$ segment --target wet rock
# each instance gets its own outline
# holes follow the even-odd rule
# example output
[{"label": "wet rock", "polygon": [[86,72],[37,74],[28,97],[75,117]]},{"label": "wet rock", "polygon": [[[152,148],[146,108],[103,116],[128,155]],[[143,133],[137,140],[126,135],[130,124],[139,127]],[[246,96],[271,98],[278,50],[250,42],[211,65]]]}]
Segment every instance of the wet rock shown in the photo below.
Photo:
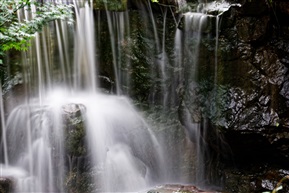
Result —
[{"label": "wet rock", "polygon": [[[201,60],[199,69],[200,79],[198,83],[199,92],[188,91],[184,103],[192,116],[197,113],[203,119],[208,118],[210,123],[209,128],[212,134],[214,129],[218,135],[213,136],[203,136],[216,155],[220,155],[222,148],[217,148],[219,141],[211,139],[220,137],[230,149],[228,155],[222,155],[221,160],[225,169],[228,169],[226,173],[225,187],[228,192],[253,192],[272,191],[284,174],[273,175],[274,171],[288,170],[289,143],[288,139],[289,93],[289,78],[288,74],[289,60],[288,33],[282,29],[288,28],[288,23],[281,21],[276,23],[276,17],[280,18],[281,8],[273,13],[267,2],[262,0],[241,1],[229,1],[235,3],[241,3],[241,7],[232,7],[221,16],[218,50],[213,52],[215,44],[209,40],[204,44],[200,53]],[[191,98],[197,101],[198,110],[197,112],[190,103]],[[204,55],[205,52],[215,56],[215,61],[213,61]],[[279,6],[286,1],[274,1],[273,6]],[[252,168],[263,168],[257,171]],[[229,165],[235,169],[229,169]],[[283,10],[282,15],[287,11]],[[235,165],[230,165],[233,161]],[[284,187],[284,192],[288,191]],[[208,72],[210,69],[213,73]]]},{"label": "wet rock", "polygon": [[67,173],[66,174],[65,184],[68,191],[72,193],[77,192],[81,192],[86,193],[91,192],[96,189],[95,184],[92,180],[93,178],[91,159],[87,153],[87,145],[85,141],[86,132],[84,122],[85,113],[86,109],[84,105],[71,103],[63,106],[63,120],[65,132],[65,150],[67,155],[66,158]]},{"label": "wet rock", "polygon": [[147,193],[196,193],[200,192],[205,193],[217,193],[217,191],[212,191],[214,190],[209,191],[203,190],[200,189],[195,186],[186,185],[172,184],[169,184],[165,185],[159,186],[154,189],[148,191]]},{"label": "wet rock", "polygon": [[98,10],[102,10],[117,11],[123,11],[127,10],[127,0],[112,0],[108,1],[102,0],[95,0],[93,3],[93,8]]},{"label": "wet rock", "polygon": [[[282,38],[272,41],[272,46],[274,46],[276,50],[276,54],[278,55],[278,58],[280,58],[280,62],[286,66],[288,69],[289,65],[289,43],[288,39],[280,39]],[[288,34],[289,36],[289,33]]]},{"label": "wet rock", "polygon": [[86,151],[84,140],[85,136],[85,128],[83,118],[83,113],[85,112],[85,108],[83,105],[79,104],[68,104],[62,107],[64,112],[63,116],[65,129],[66,141],[65,139],[66,144],[65,146],[67,153],[71,156],[80,156],[85,155]]},{"label": "wet rock", "polygon": [[250,15],[251,16],[262,15],[268,13],[269,8],[266,0],[243,0],[242,2],[241,0],[242,6],[242,7],[241,11],[242,15],[246,15],[246,16]]},{"label": "wet rock", "polygon": [[286,100],[286,106],[289,107],[289,82],[288,78],[289,80],[288,76],[286,79],[287,79],[284,83],[280,92],[280,96],[281,94]]},{"label": "wet rock", "polygon": [[223,13],[221,17],[223,21],[219,24],[221,24],[222,33],[224,33],[225,30],[223,29],[229,29],[234,30],[233,26],[234,27],[235,27],[237,16],[238,15],[240,11],[240,7],[238,6],[231,6],[228,10]]},{"label": "wet rock", "polygon": [[108,77],[104,76],[98,76],[100,84],[100,87],[103,88],[104,92],[108,93],[112,93],[114,90],[115,83]]},{"label": "wet rock", "polygon": [[68,189],[70,193],[79,193],[77,192],[85,193],[89,193],[94,191],[95,189],[96,191],[95,183],[92,179],[93,174],[90,172],[78,172],[75,170],[68,173],[65,184]]},{"label": "wet rock", "polygon": [[144,0],[128,0],[128,4],[129,8],[133,9],[137,9],[142,10],[145,8],[149,8],[150,7],[154,10],[158,12],[159,11],[161,11],[161,7],[166,8],[166,7],[171,9],[171,10],[175,12],[178,11],[178,7],[182,5],[184,1],[182,0],[158,0],[158,2],[154,2],[154,3],[149,0],[150,1]]},{"label": "wet rock", "polygon": [[278,5],[276,5],[280,12],[285,15],[289,16],[289,5],[288,1],[284,0],[277,0],[276,3]]},{"label": "wet rock", "polygon": [[13,181],[11,179],[3,177],[0,176],[0,193],[8,193],[13,192]]},{"label": "wet rock", "polygon": [[265,16],[261,17],[244,17],[239,19],[236,24],[237,32],[240,39],[241,40],[245,42],[259,42],[261,41],[267,36],[270,18],[271,17]]},{"label": "wet rock", "polygon": [[278,57],[274,52],[274,51],[265,47],[260,47],[256,52],[254,57],[253,64],[266,78],[268,82],[269,83],[275,85],[281,85],[284,81],[286,77],[287,68],[281,63]]},{"label": "wet rock", "polygon": [[[202,13],[187,12],[189,13],[185,13],[181,18],[178,26],[180,29],[184,29],[190,31],[196,31],[196,32],[200,31],[203,33],[210,33],[215,29],[216,17],[212,15],[200,14]],[[193,19],[194,18],[196,19]]]},{"label": "wet rock", "polygon": [[231,148],[232,152],[232,156],[236,159],[238,163],[243,164],[262,162],[266,162],[284,165],[287,165],[284,163],[288,162],[288,141],[289,143],[288,134],[288,129],[276,127],[269,129],[267,128],[259,129],[257,133],[256,129],[252,130],[245,130],[241,132],[239,131],[230,131],[225,134],[228,143]]},{"label": "wet rock", "polygon": [[279,187],[280,189],[277,193],[285,193],[289,191],[288,170],[279,169],[271,166],[260,166],[258,167],[254,166],[254,168],[247,168],[246,171],[244,169],[228,169],[224,171],[225,175],[226,186],[225,187],[225,191],[242,193],[255,192],[271,192],[275,189]]},{"label": "wet rock", "polygon": [[238,3],[242,6],[241,10],[241,14],[244,16],[250,16],[263,15],[268,13],[269,12],[269,8],[268,3],[266,0],[226,0],[227,2],[234,3]]}]

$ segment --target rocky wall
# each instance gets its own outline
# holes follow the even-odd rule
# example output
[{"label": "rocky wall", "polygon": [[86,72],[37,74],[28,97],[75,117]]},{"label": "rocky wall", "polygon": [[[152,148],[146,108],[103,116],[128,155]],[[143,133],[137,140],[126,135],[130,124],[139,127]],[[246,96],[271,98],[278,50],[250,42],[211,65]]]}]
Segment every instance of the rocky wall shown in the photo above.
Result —
[{"label": "rocky wall", "polygon": [[[288,32],[288,23],[285,22],[288,17],[288,9],[289,3],[285,1],[280,1],[253,0],[249,1],[230,1],[236,3],[240,3],[241,7],[237,6],[233,6],[226,12],[222,15],[219,38],[219,45],[217,58],[218,62],[217,81],[217,92],[221,94],[222,101],[227,101],[219,106],[221,111],[213,120],[213,125],[225,141],[231,155],[229,156],[223,156],[222,162],[224,169],[224,179],[225,189],[229,192],[253,192],[272,191],[277,185],[278,181],[288,174],[289,148],[289,101],[288,47],[289,43]],[[283,189],[278,192],[288,192],[288,183],[284,182]]]}]

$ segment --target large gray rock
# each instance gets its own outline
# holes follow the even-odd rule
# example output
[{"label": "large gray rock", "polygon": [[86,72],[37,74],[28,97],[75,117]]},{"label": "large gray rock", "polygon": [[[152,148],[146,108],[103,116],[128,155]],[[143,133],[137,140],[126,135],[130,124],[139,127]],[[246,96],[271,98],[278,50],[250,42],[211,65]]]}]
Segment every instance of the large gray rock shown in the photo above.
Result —
[{"label": "large gray rock", "polygon": [[183,193],[196,193],[200,192],[205,193],[218,193],[217,191],[211,190],[212,191],[207,190],[207,191],[199,189],[198,187],[188,185],[176,184],[167,184],[165,185],[161,185],[155,188],[148,191],[147,193],[172,193],[176,192]]}]

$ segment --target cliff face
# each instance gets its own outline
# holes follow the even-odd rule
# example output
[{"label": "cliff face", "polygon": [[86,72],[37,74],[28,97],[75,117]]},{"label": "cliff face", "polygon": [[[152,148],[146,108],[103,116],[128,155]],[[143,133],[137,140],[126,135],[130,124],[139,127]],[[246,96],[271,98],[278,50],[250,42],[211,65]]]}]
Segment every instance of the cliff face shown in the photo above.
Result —
[{"label": "cliff face", "polygon": [[[207,138],[205,146],[209,147],[210,156],[206,156],[208,169],[206,175],[213,180],[209,169],[214,160],[221,160],[221,171],[217,175],[223,175],[224,188],[229,192],[255,192],[272,191],[280,180],[289,174],[289,74],[288,70],[289,64],[289,22],[289,3],[284,0],[269,1],[265,0],[231,0],[232,5],[229,9],[219,16],[219,27],[217,31],[213,30],[217,27],[213,24],[210,32],[203,32],[199,50],[198,67],[198,74],[194,83],[188,79],[184,79],[182,85],[183,91],[179,93],[180,104],[179,111],[179,117],[184,126],[188,130],[185,118],[189,116],[193,122],[198,122],[202,124],[202,120],[208,120],[209,124],[201,126],[203,137]],[[282,192],[288,192],[288,184],[285,179]]]},{"label": "cliff face", "polygon": [[[222,17],[219,37],[218,66],[218,75],[217,79],[219,85],[226,85],[223,90],[221,97],[227,100],[226,105],[222,105],[222,111],[220,114],[225,120],[221,123],[213,123],[224,138],[227,143],[232,154],[233,162],[229,162],[228,159],[224,159],[225,177],[225,186],[229,192],[261,192],[267,190],[272,190],[276,186],[278,181],[288,174],[289,148],[289,78],[288,70],[289,42],[288,24],[289,12],[289,3],[286,1],[275,1],[271,2],[264,0],[253,0],[249,1],[232,1],[232,2],[241,4],[241,7],[231,7]],[[288,183],[281,191],[288,192]]]}]

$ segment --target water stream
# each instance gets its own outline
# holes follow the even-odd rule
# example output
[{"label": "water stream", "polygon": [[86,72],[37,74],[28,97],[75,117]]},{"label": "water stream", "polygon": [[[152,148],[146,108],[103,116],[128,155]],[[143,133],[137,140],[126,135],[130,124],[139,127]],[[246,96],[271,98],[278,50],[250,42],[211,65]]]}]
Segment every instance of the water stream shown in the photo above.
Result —
[{"label": "water stream", "polygon": [[[20,104],[10,105],[10,112],[6,118],[2,97],[0,101],[1,109],[2,136],[1,145],[1,176],[12,178],[16,181],[15,192],[67,192],[68,176],[74,174],[73,165],[75,160],[89,160],[91,187],[98,192],[125,192],[138,191],[162,183],[176,182],[203,185],[205,180],[204,147],[200,132],[204,134],[206,130],[200,131],[201,124],[207,125],[200,120],[193,120],[192,116],[188,113],[184,124],[192,138],[185,136],[184,131],[178,133],[182,139],[181,143],[175,144],[180,139],[175,139],[176,130],[162,137],[162,133],[168,125],[157,129],[160,124],[150,125],[141,113],[135,108],[128,95],[132,89],[132,57],[125,55],[122,49],[132,43],[129,37],[131,33],[128,12],[98,11],[93,12],[92,2],[87,2],[80,8],[74,0],[76,21],[74,26],[70,26],[62,21],[56,21],[47,27],[32,40],[30,49],[22,54],[23,76],[23,93]],[[151,74],[160,78],[160,88],[150,90],[152,95],[161,95],[159,104],[166,110],[170,109],[174,103],[178,103],[177,90],[194,88],[196,79],[198,78],[199,50],[203,32],[211,21],[211,15],[204,14],[202,9],[199,13],[187,13],[183,15],[185,29],[176,28],[174,40],[174,52],[175,58],[171,60],[166,48],[168,8],[163,8],[162,34],[157,31],[155,18],[149,6],[149,15],[144,21],[153,25],[151,38],[154,42],[153,51],[147,51],[154,54],[149,56],[157,67],[150,66]],[[110,48],[114,81],[110,82],[115,88],[115,95],[103,93],[100,87],[100,72],[99,67],[103,62],[100,47],[102,37],[102,17],[106,16],[108,33],[110,42],[106,42]],[[69,130],[66,125],[68,120],[72,125],[82,125],[85,131],[84,146],[86,155],[77,156],[67,151],[67,136],[73,134],[74,130]],[[18,12],[20,20],[32,17],[26,11]],[[153,98],[150,105],[154,106],[158,102]],[[66,114],[73,117],[67,120]],[[216,50],[219,43],[216,38]],[[187,168],[184,164],[193,164]],[[216,66],[217,70],[217,50],[216,53]],[[76,112],[80,113],[74,118]],[[173,81],[172,85],[166,84]],[[172,126],[167,128],[174,130]],[[184,153],[188,157],[182,157]],[[216,22],[220,21],[217,16]]]}]

